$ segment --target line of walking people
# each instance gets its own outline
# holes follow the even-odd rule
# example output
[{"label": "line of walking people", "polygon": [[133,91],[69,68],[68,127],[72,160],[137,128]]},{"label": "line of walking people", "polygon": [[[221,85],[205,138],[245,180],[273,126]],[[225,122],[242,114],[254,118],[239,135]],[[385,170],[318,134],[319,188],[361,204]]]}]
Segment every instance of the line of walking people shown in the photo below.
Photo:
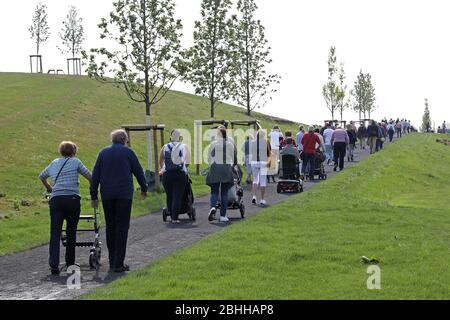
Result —
[{"label": "line of walking people", "polygon": [[[75,264],[76,234],[80,215],[79,174],[90,182],[91,206],[98,209],[99,203],[98,191],[99,187],[106,224],[106,237],[110,270],[114,272],[124,272],[129,270],[129,266],[124,263],[134,194],[133,175],[139,184],[141,199],[146,199],[148,187],[144,172],[135,153],[128,146],[128,134],[123,130],[116,130],[111,133],[111,145],[100,151],[91,173],[77,157],[78,147],[74,142],[64,141],[59,146],[60,158],[53,161],[40,173],[39,177],[50,196],[49,203],[51,223],[50,228],[49,262],[51,273],[56,275],[60,273],[59,258],[61,234],[64,220],[67,224],[66,229],[67,242],[65,260],[67,267]],[[310,127],[306,133],[302,125],[295,136],[289,131],[283,135],[279,127],[275,127],[268,135],[265,130],[258,130],[254,136],[249,134],[242,148],[247,175],[247,181],[252,183],[252,204],[266,206],[266,189],[269,177],[274,180],[277,173],[279,152],[282,148],[296,146],[302,161],[302,173],[314,181],[314,166],[318,152],[323,154],[328,164],[334,167],[334,171],[343,170],[346,155],[348,161],[354,161],[354,152],[358,139],[363,150],[366,146],[366,139],[371,153],[382,149],[387,136],[391,142],[398,129],[400,121],[383,121],[379,123],[373,121],[367,128],[363,125],[357,129],[353,122],[347,128],[335,127],[330,123],[321,129]],[[210,188],[210,210],[208,216],[209,221],[216,220],[217,204],[221,203],[219,221],[225,223],[229,221],[227,214],[229,190],[236,181],[237,150],[233,137],[228,137],[225,126],[218,126],[215,139],[211,143],[207,151],[209,168],[206,183]],[[159,159],[160,173],[166,194],[167,208],[171,215],[173,223],[180,223],[179,218],[184,190],[188,181],[188,168],[191,161],[189,147],[183,143],[180,130],[172,130],[169,142],[162,147]]]}]

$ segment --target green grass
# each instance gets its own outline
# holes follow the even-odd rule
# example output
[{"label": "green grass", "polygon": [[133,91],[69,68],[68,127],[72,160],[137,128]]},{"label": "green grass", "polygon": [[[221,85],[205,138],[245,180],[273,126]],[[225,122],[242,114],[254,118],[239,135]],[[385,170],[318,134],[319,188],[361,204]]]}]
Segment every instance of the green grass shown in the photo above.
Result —
[{"label": "green grass", "polygon": [[[450,275],[449,271],[450,249],[450,148],[434,142],[435,136],[414,134],[407,137],[367,160],[306,192],[212,236],[191,247],[180,251],[140,271],[134,272],[104,288],[87,295],[85,299],[448,299],[450,295]],[[368,290],[366,284],[368,277],[367,266],[361,262],[361,256],[376,257],[381,263],[381,290]]]},{"label": "green grass", "polygon": [[[79,145],[79,157],[88,167],[92,168],[99,150],[110,143],[109,132],[125,124],[141,124],[145,122],[145,113],[143,105],[132,103],[121,90],[109,85],[104,85],[84,77],[79,77],[0,73],[0,256],[12,253],[48,242],[49,226],[48,208],[43,198],[44,190],[37,177],[41,170],[52,160],[58,157],[57,148],[61,140],[72,140]],[[165,123],[168,131],[174,128],[186,128],[193,132],[194,120],[209,119],[209,109],[207,100],[196,96],[178,92],[170,92],[164,100],[153,108],[152,113],[154,123]],[[162,207],[165,198],[163,194],[149,196],[148,200],[143,202],[137,199],[134,203],[133,216],[147,214]],[[227,105],[221,104],[217,107],[217,118],[229,120],[247,119],[243,109]],[[145,149],[145,137],[143,133],[132,133],[132,147],[137,153],[144,167],[147,163]],[[297,125],[288,121],[279,121],[270,117],[255,113],[255,117],[266,127],[278,124],[284,129],[293,129]],[[90,210],[89,203],[88,183],[81,178],[81,191],[83,199],[83,212]],[[194,177],[194,191],[197,196],[209,192],[202,177]],[[25,199],[32,204],[28,207],[20,204]]]}]

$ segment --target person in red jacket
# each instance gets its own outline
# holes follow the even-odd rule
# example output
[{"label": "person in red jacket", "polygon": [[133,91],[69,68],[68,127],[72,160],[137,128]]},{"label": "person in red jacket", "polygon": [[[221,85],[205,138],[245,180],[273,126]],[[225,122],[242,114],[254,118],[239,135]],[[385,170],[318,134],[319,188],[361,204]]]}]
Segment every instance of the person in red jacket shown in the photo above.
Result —
[{"label": "person in red jacket", "polygon": [[308,132],[303,137],[301,141],[303,148],[303,154],[302,173],[305,174],[308,163],[309,163],[309,174],[310,180],[314,180],[315,159],[316,149],[316,143],[321,145],[320,139],[314,132],[314,127],[310,127]]}]

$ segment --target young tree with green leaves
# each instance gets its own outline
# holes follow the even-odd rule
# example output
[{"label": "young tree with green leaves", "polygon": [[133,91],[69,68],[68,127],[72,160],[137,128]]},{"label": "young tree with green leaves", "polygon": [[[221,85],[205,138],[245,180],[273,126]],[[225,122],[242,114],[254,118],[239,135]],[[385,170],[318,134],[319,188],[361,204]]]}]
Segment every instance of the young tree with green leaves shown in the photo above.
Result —
[{"label": "young tree with green leaves", "polygon": [[187,51],[187,64],[188,68],[184,78],[194,86],[196,94],[204,96],[208,98],[210,102],[210,112],[211,118],[214,118],[215,112],[215,107],[218,101],[222,101],[229,98],[231,78],[230,73],[232,65],[232,55],[230,51],[230,27],[231,21],[226,17],[232,5],[231,0],[203,0],[201,4],[201,20],[195,22],[195,28],[193,36],[194,40],[194,46]]},{"label": "young tree with green leaves", "polygon": [[427,132],[427,133],[431,131],[431,119],[429,107],[429,103],[428,99],[425,99],[425,107],[424,114],[422,118],[422,122],[421,129],[422,132]]},{"label": "young tree with green leaves", "polygon": [[370,74],[368,72],[365,76],[366,82],[366,99],[365,110],[367,113],[369,118],[371,118],[372,113],[376,108],[375,101],[376,103],[375,89],[372,82],[372,78]]},{"label": "young tree with green leaves", "polygon": [[354,89],[352,91],[352,95],[354,99],[353,108],[353,110],[359,114],[359,119],[362,120],[364,114],[364,119],[366,118],[365,105],[365,76],[361,70],[357,77],[357,79],[354,85]]},{"label": "young tree with green leaves", "polygon": [[343,114],[345,110],[349,108],[349,96],[347,93],[347,86],[344,82],[346,78],[344,67],[344,63],[341,63],[338,72],[339,84],[336,88],[337,110],[339,112],[340,116],[340,120],[343,121]]},{"label": "young tree with green leaves", "polygon": [[[50,29],[48,25],[48,19],[47,6],[41,3],[36,6],[32,20],[32,24],[29,29],[30,35],[32,39],[36,45],[36,55],[39,56],[41,47],[43,43],[44,43],[49,39],[50,35]],[[39,67],[36,68],[39,69]]]},{"label": "young tree with green leaves", "polygon": [[361,121],[362,117],[366,120],[366,116],[371,117],[372,112],[376,109],[375,102],[376,101],[375,90],[371,80],[371,74],[364,74],[361,70],[354,85],[352,92],[354,99],[353,107],[354,111],[358,112]]},{"label": "young tree with green leaves", "polygon": [[82,43],[85,39],[84,33],[84,29],[82,24],[83,20],[82,18],[78,16],[78,12],[76,6],[71,6],[67,15],[65,21],[63,21],[63,26],[61,31],[59,35],[62,41],[62,48],[57,48],[63,53],[70,53],[74,59],[76,54],[80,53]]},{"label": "young tree with green leaves", "polygon": [[[89,76],[106,83],[114,83],[123,88],[130,99],[135,102],[144,104],[146,113],[146,124],[151,125],[151,108],[162,100],[182,71],[180,38],[182,26],[181,20],[174,19],[175,5],[173,0],[117,0],[113,3],[114,9],[108,18],[103,18],[99,26],[101,33],[100,37],[116,43],[120,49],[109,49],[103,48],[91,49],[89,54],[83,51],[83,58],[89,62],[87,71]],[[152,171],[152,162],[151,133],[147,130],[148,169]]]},{"label": "young tree with green leaves", "polygon": [[232,75],[233,80],[231,92],[233,97],[239,105],[246,107],[248,116],[251,116],[251,112],[257,108],[261,108],[265,106],[268,101],[272,99],[272,95],[278,91],[272,86],[280,83],[280,77],[275,74],[267,74],[267,66],[273,61],[269,58],[271,49],[268,45],[268,41],[265,36],[265,28],[260,20],[255,19],[255,13],[258,8],[254,0],[238,0],[237,5],[238,15],[232,16],[233,25],[231,46],[234,60],[233,64]]},{"label": "young tree with green leaves", "polygon": [[336,54],[336,49],[333,45],[330,49],[328,60],[328,82],[323,86],[322,93],[328,108],[330,110],[332,118],[331,120],[335,120],[335,113],[338,107],[338,101],[339,89],[335,79],[335,76],[338,70],[336,65],[337,61]]}]

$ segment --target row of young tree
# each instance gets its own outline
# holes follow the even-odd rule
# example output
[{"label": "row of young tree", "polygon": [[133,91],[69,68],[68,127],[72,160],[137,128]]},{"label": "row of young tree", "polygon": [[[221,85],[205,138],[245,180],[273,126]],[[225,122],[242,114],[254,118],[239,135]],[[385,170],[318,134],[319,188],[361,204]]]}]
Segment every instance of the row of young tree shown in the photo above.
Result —
[{"label": "row of young tree", "polygon": [[[268,66],[272,61],[270,57],[271,49],[266,38],[264,25],[254,16],[258,8],[254,0],[238,0],[234,8],[231,0],[202,0],[199,20],[195,22],[193,34],[194,45],[189,48],[182,48],[181,42],[183,25],[181,20],[175,17],[175,0],[116,0],[113,4],[114,9],[107,18],[103,18],[98,26],[101,31],[100,38],[115,44],[111,48],[101,47],[82,52],[89,76],[105,83],[112,83],[124,88],[126,93],[131,100],[145,105],[146,115],[146,124],[150,126],[152,108],[162,100],[176,81],[180,80],[190,83],[195,89],[195,93],[208,98],[210,103],[210,115],[213,119],[219,102],[231,99],[247,109],[247,115],[257,108],[263,107],[272,97],[280,80],[279,75],[268,73]],[[150,132],[147,132],[147,148],[149,167],[152,168],[152,153]]]},{"label": "row of young tree", "polygon": [[[81,52],[82,44],[85,39],[83,24],[83,19],[79,15],[77,8],[75,6],[71,6],[65,19],[62,23],[63,25],[58,35],[61,41],[61,45],[56,47],[63,53],[70,53],[73,59],[74,57]],[[51,34],[48,19],[48,8],[45,4],[39,3],[36,7],[32,19],[32,23],[29,29],[31,38],[36,46],[36,55],[39,56],[41,51],[40,51],[43,44],[49,40]]]},{"label": "row of young tree", "polygon": [[274,84],[279,84],[280,76],[268,73],[267,66],[272,62],[269,56],[271,49],[265,36],[265,29],[260,20],[255,18],[257,6],[254,0],[237,0],[235,14],[231,14],[233,7],[231,0],[203,0],[201,4],[200,19],[196,21],[193,33],[194,45],[190,48],[181,48],[182,22],[174,17],[175,5],[173,0],[119,0],[114,3],[114,11],[99,24],[102,39],[106,38],[121,45],[121,49],[96,48],[84,53],[84,57],[88,62],[88,74],[92,77],[105,82],[111,82],[111,74],[114,78],[114,82],[124,87],[128,95],[133,101],[145,103],[147,116],[150,117],[152,106],[161,101],[177,79],[183,80],[193,85],[196,94],[207,97],[210,102],[210,114],[213,119],[218,102],[231,99],[246,108],[249,116],[254,109],[263,107],[276,91]]},{"label": "row of young tree", "polygon": [[359,114],[359,120],[370,118],[372,113],[376,108],[375,104],[376,98],[371,76],[369,73],[365,73],[361,70],[354,84],[353,89],[349,89],[345,82],[346,77],[344,65],[341,61],[338,65],[336,53],[336,47],[331,47],[328,58],[328,81],[323,87],[322,92],[327,106],[331,113],[332,120],[335,120],[337,114],[339,114],[341,122],[343,119],[344,110],[351,109]]}]

